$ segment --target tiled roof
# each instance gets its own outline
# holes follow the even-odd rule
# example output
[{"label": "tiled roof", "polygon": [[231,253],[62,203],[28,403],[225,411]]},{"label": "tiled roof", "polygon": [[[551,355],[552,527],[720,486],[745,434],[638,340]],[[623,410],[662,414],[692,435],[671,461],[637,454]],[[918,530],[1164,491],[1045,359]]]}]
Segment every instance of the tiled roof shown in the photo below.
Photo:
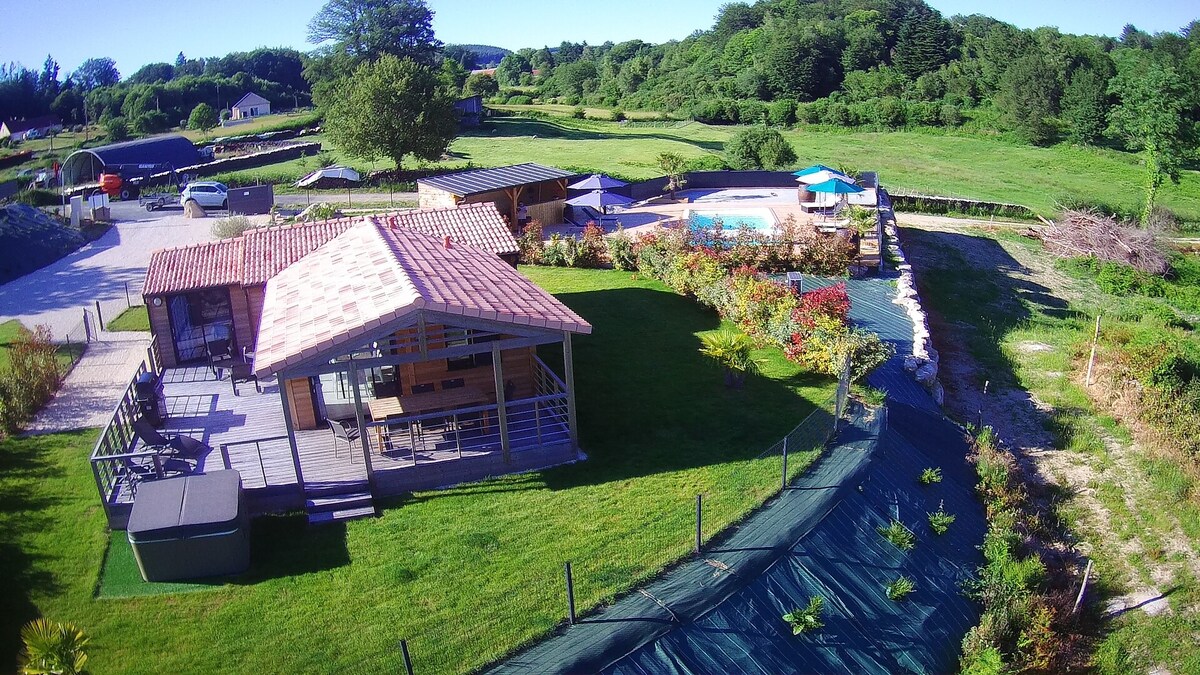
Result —
[{"label": "tiled roof", "polygon": [[463,205],[454,210],[455,218],[446,218],[445,209],[423,209],[377,217],[379,221],[393,228],[397,227],[425,233],[440,238],[449,236],[455,241],[493,252],[498,255],[515,254],[519,252],[517,241],[491,201]]},{"label": "tiled roof", "polygon": [[340,354],[338,348],[356,347],[364,334],[419,310],[460,315],[520,326],[590,334],[590,324],[496,256],[472,246],[451,242],[418,232],[365,223],[352,228],[271,279],[266,288],[261,326],[256,345],[255,373],[265,377],[328,352],[329,358]]},{"label": "tiled roof", "polygon": [[531,163],[488,169],[471,170],[431,177],[417,179],[417,184],[436,188],[463,197],[544,181],[572,177],[575,173]]},{"label": "tiled roof", "polygon": [[152,254],[142,292],[146,295],[156,295],[165,293],[225,286],[240,283],[243,276],[244,245],[243,238],[237,238],[156,251]]},{"label": "tiled roof", "polygon": [[[154,252],[148,269],[143,294],[154,295],[236,284],[249,286],[261,284],[356,224],[364,222],[365,218],[343,218],[335,220],[253,229],[236,238]],[[372,217],[388,226],[416,230],[440,237],[449,236],[456,242],[468,244],[501,255],[518,253],[517,243],[492,203],[480,203],[448,208],[415,210]]]}]

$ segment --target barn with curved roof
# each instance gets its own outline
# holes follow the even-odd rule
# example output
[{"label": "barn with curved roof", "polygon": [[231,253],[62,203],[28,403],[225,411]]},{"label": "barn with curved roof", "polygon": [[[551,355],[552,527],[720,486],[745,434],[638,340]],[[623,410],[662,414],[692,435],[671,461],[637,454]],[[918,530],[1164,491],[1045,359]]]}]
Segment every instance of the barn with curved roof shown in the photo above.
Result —
[{"label": "barn with curved roof", "polygon": [[62,179],[64,184],[70,186],[97,182],[101,173],[113,173],[129,178],[195,165],[203,161],[198,151],[191,141],[180,135],[166,135],[77,150],[67,157],[62,166]]}]

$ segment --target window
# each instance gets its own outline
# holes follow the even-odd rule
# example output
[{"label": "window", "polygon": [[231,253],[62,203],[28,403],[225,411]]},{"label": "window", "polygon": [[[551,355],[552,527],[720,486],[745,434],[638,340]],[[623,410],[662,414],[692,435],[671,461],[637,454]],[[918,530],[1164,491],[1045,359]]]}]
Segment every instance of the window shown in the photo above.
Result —
[{"label": "window", "polygon": [[[477,344],[495,341],[499,336],[495,334],[478,332],[471,329],[457,329],[447,328],[446,333],[446,348],[473,344]],[[453,371],[464,370],[492,364],[492,353],[489,351],[481,353],[447,359],[447,371]]]}]

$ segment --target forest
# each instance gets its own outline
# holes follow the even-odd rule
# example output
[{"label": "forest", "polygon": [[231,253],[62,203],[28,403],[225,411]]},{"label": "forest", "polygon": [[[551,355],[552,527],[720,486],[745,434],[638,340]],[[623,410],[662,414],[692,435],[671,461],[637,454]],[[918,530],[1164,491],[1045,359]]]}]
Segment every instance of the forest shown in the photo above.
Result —
[{"label": "forest", "polygon": [[659,110],[709,123],[823,124],[846,127],[956,127],[1008,135],[1021,142],[1047,144],[1063,140],[1084,144],[1126,142],[1119,123],[1112,129],[1114,109],[1135,90],[1150,87],[1192,126],[1200,119],[1200,29],[1195,21],[1176,32],[1149,34],[1127,24],[1118,37],[1070,35],[1053,28],[1024,29],[981,15],[945,17],[920,0],[761,0],[753,4],[734,2],[722,6],[712,26],[681,41],[655,45],[636,40],[598,45],[563,43],[556,48],[523,49],[503,59],[496,74],[501,87],[526,87],[501,94],[536,97],[564,104]]}]

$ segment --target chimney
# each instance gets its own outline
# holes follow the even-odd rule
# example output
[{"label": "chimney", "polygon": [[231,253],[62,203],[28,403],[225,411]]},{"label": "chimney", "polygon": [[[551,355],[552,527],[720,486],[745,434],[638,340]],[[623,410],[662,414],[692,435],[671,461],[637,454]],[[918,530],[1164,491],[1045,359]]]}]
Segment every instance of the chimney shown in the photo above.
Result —
[{"label": "chimney", "polygon": [[449,250],[452,248],[452,238],[448,235],[444,237],[444,249]]}]

